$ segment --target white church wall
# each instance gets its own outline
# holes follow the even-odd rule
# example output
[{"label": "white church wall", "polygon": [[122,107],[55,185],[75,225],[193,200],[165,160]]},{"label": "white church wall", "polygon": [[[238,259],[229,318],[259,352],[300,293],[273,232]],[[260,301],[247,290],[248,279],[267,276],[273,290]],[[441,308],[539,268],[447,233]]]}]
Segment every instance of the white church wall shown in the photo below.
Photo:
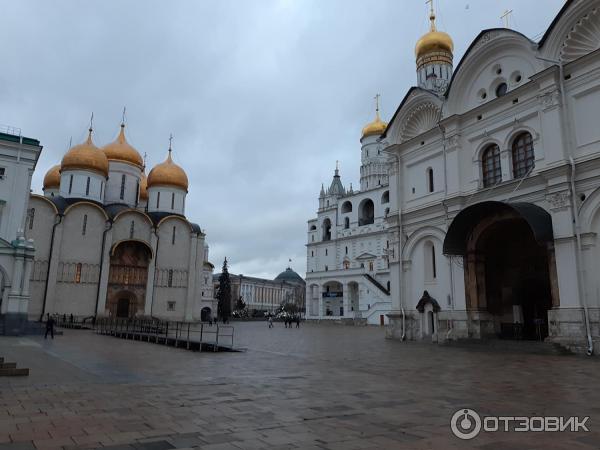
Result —
[{"label": "white church wall", "polygon": [[147,205],[148,212],[166,212],[183,215],[185,214],[185,203],[186,191],[178,188],[163,186],[154,186],[148,188],[148,195],[149,197]]},{"label": "white church wall", "polygon": [[[131,164],[119,161],[109,160],[109,176],[105,188],[104,203],[107,204],[119,203],[133,206],[137,205],[139,183],[141,176],[141,169]],[[121,190],[123,179],[125,175],[125,182],[123,186],[123,198],[121,198]]]},{"label": "white church wall", "polygon": [[[117,215],[113,223],[113,233],[112,231],[113,242],[116,243],[125,240],[134,239],[144,241],[150,246],[152,230],[152,224],[147,216],[141,212],[133,211],[124,211]],[[132,222],[133,224],[133,234],[131,233],[132,229]]]},{"label": "white church wall", "polygon": [[[60,195],[65,198],[78,198],[91,200],[102,203],[103,201],[106,178],[102,175],[96,172],[85,170],[66,170],[61,172]],[[89,179],[89,188],[88,186]]]}]

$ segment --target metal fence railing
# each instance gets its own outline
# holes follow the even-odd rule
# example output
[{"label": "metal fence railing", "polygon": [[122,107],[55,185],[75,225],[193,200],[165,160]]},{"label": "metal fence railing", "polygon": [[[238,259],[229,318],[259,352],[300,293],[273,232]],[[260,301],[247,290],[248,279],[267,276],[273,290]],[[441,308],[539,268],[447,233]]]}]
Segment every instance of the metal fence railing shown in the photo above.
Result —
[{"label": "metal fence railing", "polygon": [[227,325],[212,325],[200,322],[185,322],[165,321],[154,319],[99,318],[98,317],[93,328],[97,334],[105,335],[148,342],[199,351],[208,350],[216,351],[223,350],[234,350],[234,327]]}]

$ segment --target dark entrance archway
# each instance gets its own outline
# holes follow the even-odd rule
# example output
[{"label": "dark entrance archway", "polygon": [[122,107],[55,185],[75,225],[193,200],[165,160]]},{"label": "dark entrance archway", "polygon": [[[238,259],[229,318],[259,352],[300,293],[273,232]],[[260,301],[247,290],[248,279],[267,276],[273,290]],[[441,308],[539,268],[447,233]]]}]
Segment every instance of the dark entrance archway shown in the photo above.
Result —
[{"label": "dark entrance archway", "polygon": [[210,320],[211,316],[211,308],[207,307],[205,307],[201,309],[201,321],[205,322]]},{"label": "dark entrance archway", "polygon": [[559,304],[554,253],[551,216],[537,205],[523,203],[511,204],[499,202],[484,202],[467,208],[457,215],[449,228],[444,244],[444,254],[463,256],[467,309],[473,319],[470,324],[472,335],[479,337],[494,335],[505,338],[522,339],[544,339],[548,334],[548,310]]}]

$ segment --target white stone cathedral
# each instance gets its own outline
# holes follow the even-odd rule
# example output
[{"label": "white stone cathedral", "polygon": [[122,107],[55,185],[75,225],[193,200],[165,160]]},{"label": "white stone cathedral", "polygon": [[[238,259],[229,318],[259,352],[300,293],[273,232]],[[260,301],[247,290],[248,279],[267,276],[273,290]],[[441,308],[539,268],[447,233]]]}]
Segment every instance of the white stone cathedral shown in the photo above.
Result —
[{"label": "white stone cathedral", "polygon": [[213,267],[208,260],[208,248],[201,228],[187,219],[184,212],[189,181],[184,170],[174,163],[170,146],[165,161],[153,167],[146,178],[144,161],[139,152],[127,142],[123,123],[116,140],[101,148],[95,146],[91,128],[86,141],[69,149],[59,165],[52,167],[44,178],[43,196],[32,194],[29,199],[28,212],[24,227],[25,238],[35,244],[35,256],[30,269],[27,314],[30,320],[36,320],[48,313],[86,318],[101,316],[124,317],[152,317],[187,321],[198,320],[214,313],[212,282]]},{"label": "white stone cathedral", "polygon": [[377,139],[386,129],[387,124],[381,120],[378,106],[375,120],[363,128],[361,142],[360,191],[344,188],[337,167],[329,189],[321,188],[317,218],[308,221],[306,293],[307,319],[336,320],[347,319],[359,322],[382,325],[387,322],[386,314],[391,310],[389,267],[387,256],[388,239],[385,219],[390,210],[390,197],[388,175],[387,156],[383,151],[383,144]]},{"label": "white stone cathedral", "polygon": [[[454,64],[452,38],[435,28],[435,11],[431,10],[431,29],[416,44],[417,86],[409,89],[389,124],[372,139],[372,146],[386,156],[380,189],[389,192],[389,205],[373,194],[374,218],[361,222],[363,208],[353,200],[346,208],[342,207],[349,193],[333,186],[321,195],[318,218],[309,222],[307,294],[314,316],[326,316],[329,303],[334,314],[349,316],[358,289],[358,317],[366,313],[360,299],[370,282],[359,278],[373,272],[357,258],[364,254],[373,255],[375,278],[390,280],[387,337],[441,341],[466,338],[544,339],[582,352],[600,353],[600,278],[596,264],[600,256],[600,128],[597,123],[600,112],[600,0],[569,0],[537,43],[510,28],[484,29],[473,41],[458,64]],[[357,285],[343,281],[353,270]],[[359,240],[362,233],[369,237],[371,249]],[[358,237],[354,246],[350,235]]]}]

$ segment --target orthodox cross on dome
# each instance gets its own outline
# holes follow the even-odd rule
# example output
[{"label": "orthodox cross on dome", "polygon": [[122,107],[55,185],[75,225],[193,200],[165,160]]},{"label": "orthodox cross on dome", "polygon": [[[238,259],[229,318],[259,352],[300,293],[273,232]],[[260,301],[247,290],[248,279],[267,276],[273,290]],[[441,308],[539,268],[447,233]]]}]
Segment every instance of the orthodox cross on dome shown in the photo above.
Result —
[{"label": "orthodox cross on dome", "polygon": [[436,16],[435,13],[433,0],[427,0],[425,4],[429,4],[430,8],[430,17],[431,27],[431,31],[435,31],[436,29],[435,24],[435,20]]},{"label": "orthodox cross on dome", "polygon": [[170,153],[172,150],[172,143],[173,139],[173,135],[171,132],[169,139],[169,149],[168,149]]},{"label": "orthodox cross on dome", "polygon": [[90,133],[92,132],[93,128],[93,122],[94,114],[92,111],[90,119],[90,125],[89,129]]},{"label": "orthodox cross on dome", "polygon": [[125,124],[126,114],[126,107],[124,106],[122,114],[122,121],[121,125],[123,126]]},{"label": "orthodox cross on dome", "polygon": [[505,28],[510,28],[510,20],[512,17],[513,10],[512,9],[510,10],[505,10],[504,14],[499,18],[504,22]]},{"label": "orthodox cross on dome", "polygon": [[147,152],[144,152],[143,160],[144,162],[144,166],[143,166],[145,170],[147,163]]}]

